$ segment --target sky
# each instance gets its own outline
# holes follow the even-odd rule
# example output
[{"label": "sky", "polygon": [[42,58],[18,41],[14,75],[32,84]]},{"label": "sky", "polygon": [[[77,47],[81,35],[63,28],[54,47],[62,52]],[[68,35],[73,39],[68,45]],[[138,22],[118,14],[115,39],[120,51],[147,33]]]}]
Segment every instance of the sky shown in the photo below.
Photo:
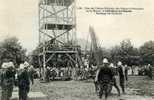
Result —
[{"label": "sky", "polygon": [[[124,39],[131,39],[132,43],[136,46],[138,47],[148,40],[154,40],[154,1],[152,0],[77,0],[77,12],[76,10],[77,20],[77,36],[80,38],[87,38],[89,29],[89,25],[93,26],[97,35],[98,38],[102,45],[103,46],[108,48],[117,44]],[[33,50],[37,45],[38,43],[38,4],[39,0],[0,0],[0,41],[2,41],[5,37],[10,36],[14,36],[18,37],[20,41],[24,48],[25,48],[29,51]],[[79,10],[78,8],[80,7],[112,7],[110,8],[119,7],[144,8],[144,10],[138,11],[133,11],[132,13],[119,15],[101,15],[91,14],[84,11],[86,10]]]}]

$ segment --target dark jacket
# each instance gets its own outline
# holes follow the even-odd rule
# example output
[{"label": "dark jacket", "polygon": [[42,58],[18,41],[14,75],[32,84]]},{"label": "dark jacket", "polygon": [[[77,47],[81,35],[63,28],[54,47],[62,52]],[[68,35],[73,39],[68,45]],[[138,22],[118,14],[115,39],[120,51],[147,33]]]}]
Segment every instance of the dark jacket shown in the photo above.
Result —
[{"label": "dark jacket", "polygon": [[124,78],[124,71],[121,65],[120,67],[119,65],[118,69],[118,73],[120,78]]},{"label": "dark jacket", "polygon": [[7,70],[3,70],[1,73],[0,78],[0,83],[2,87],[13,86],[14,85],[15,77],[15,72],[14,71],[10,69],[5,69]]},{"label": "dark jacket", "polygon": [[30,77],[28,71],[25,69],[21,70],[20,70],[18,74],[18,84],[19,88],[28,89],[29,89],[30,81]]},{"label": "dark jacket", "polygon": [[113,79],[114,74],[111,68],[109,67],[101,67],[99,70],[98,77],[98,81],[100,81],[109,80],[109,81]]}]

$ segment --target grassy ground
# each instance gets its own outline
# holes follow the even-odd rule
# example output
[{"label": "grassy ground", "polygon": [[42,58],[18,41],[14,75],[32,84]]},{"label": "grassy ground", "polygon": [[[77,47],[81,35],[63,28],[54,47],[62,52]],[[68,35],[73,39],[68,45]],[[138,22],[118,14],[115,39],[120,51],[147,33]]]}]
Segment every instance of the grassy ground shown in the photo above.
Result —
[{"label": "grassy ground", "polygon": [[[92,80],[78,81],[52,81],[49,83],[40,83],[39,80],[35,80],[35,82],[33,86],[31,87],[31,91],[43,92],[43,93],[48,97],[42,100],[100,100],[97,96],[95,92],[95,88]],[[121,95],[119,98],[117,95],[117,91],[113,88],[112,94],[111,95],[108,100],[154,100],[154,80],[150,80],[150,79],[144,76],[129,76],[129,80],[127,83],[127,90],[125,95]],[[39,99],[35,99],[33,100],[37,100]],[[101,99],[103,100],[103,98]]]},{"label": "grassy ground", "polygon": [[[41,91],[48,96],[48,100],[99,100],[95,92],[95,90],[94,85],[92,80],[80,81],[55,81],[48,83],[40,83],[37,79],[36,82],[33,86],[32,89],[32,91]],[[113,90],[109,100],[130,100],[130,98],[132,98],[131,100],[142,100],[142,97],[144,98],[145,97],[143,100],[153,100],[152,96],[154,96],[154,79],[153,81],[148,79],[147,77],[143,76],[129,76],[129,80],[127,84],[127,94],[120,97],[117,96],[117,93],[114,88]],[[152,98],[145,98],[148,96]],[[141,97],[136,96],[136,95],[140,95]]]},{"label": "grassy ground", "polygon": [[132,88],[136,89],[137,93],[137,94],[141,95],[154,96],[154,80],[150,80],[148,77],[142,76],[130,76],[129,78],[128,85],[126,85],[130,88]]}]

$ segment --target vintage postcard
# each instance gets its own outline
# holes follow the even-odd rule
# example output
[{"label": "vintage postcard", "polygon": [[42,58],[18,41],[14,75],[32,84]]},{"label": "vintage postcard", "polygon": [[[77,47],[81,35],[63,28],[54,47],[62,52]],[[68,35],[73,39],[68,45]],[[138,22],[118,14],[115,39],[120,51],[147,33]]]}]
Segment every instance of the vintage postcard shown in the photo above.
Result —
[{"label": "vintage postcard", "polygon": [[154,12],[154,0],[0,0],[0,100],[154,100]]}]

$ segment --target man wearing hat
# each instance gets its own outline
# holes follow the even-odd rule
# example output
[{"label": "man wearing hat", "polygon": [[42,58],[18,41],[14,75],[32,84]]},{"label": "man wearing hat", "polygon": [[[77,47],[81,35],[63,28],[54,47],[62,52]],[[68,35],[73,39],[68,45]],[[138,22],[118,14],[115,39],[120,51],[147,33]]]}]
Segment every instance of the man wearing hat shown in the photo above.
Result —
[{"label": "man wearing hat", "polygon": [[153,78],[153,69],[151,65],[152,64],[148,64],[149,71],[148,75],[152,81]]},{"label": "man wearing hat", "polygon": [[103,60],[103,65],[100,65],[100,67],[97,71],[95,79],[95,83],[96,82],[103,80],[100,78],[102,78],[104,74],[110,74],[108,75],[112,77],[113,72],[112,74],[111,72],[111,68],[109,68],[109,63],[107,59],[105,57]]},{"label": "man wearing hat", "polygon": [[28,66],[25,65],[27,64],[20,64],[19,72],[17,78],[18,76],[18,80],[19,94],[19,100],[27,100],[27,98],[30,88],[30,77],[28,71]]},{"label": "man wearing hat", "polygon": [[2,72],[0,76],[1,77],[0,80],[0,84],[2,89],[2,93],[1,100],[10,100],[10,99],[12,96],[13,88],[15,80],[15,70],[12,69],[14,69],[14,65],[13,62],[6,62],[2,64]]},{"label": "man wearing hat", "polygon": [[29,70],[28,68],[30,79],[30,80],[33,86],[34,82],[34,76],[35,70],[33,66],[34,65],[30,65]]},{"label": "man wearing hat", "polygon": [[124,70],[125,74],[124,72],[125,76],[125,80],[128,81],[128,72],[129,68],[128,70],[128,65],[125,64],[124,67],[125,67]]},{"label": "man wearing hat", "polygon": [[110,65],[110,67],[111,69],[114,74],[113,80],[111,81],[113,81],[113,85],[116,89],[118,93],[119,97],[120,95],[120,90],[117,84],[117,81],[115,80],[117,80],[115,76],[116,74],[116,68],[112,62]]},{"label": "man wearing hat", "polygon": [[114,84],[117,90],[119,95],[120,95],[120,91],[116,84],[116,81],[114,79],[114,73],[111,68],[110,66],[109,68],[109,63],[107,59],[105,57],[103,60],[103,66],[102,64],[96,74],[95,80],[95,84],[96,83],[95,85],[97,90],[97,85],[96,84],[99,83],[101,82],[99,81],[105,81],[103,80],[112,81],[114,80],[115,81]]},{"label": "man wearing hat", "polygon": [[45,81],[48,82],[50,81],[50,77],[51,73],[50,68],[51,67],[47,66],[45,72]]},{"label": "man wearing hat", "polygon": [[117,64],[118,68],[118,72],[119,76],[120,86],[122,90],[123,93],[125,93],[125,84],[124,86],[125,82],[125,67],[121,64],[123,63],[119,61]]}]

